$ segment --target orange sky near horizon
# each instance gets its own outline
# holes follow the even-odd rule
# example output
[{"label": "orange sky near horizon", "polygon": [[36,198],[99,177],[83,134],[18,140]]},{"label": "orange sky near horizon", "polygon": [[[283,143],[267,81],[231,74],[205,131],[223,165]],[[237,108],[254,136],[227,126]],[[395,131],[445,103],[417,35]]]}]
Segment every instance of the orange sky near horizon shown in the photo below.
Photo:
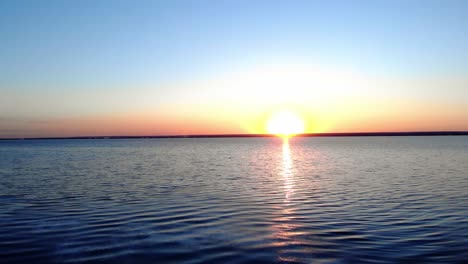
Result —
[{"label": "orange sky near horizon", "polygon": [[[0,105],[2,112],[12,117],[0,119],[0,137],[60,137],[83,136],[116,136],[121,135],[138,136],[161,135],[223,134],[268,133],[267,124],[272,115],[283,110],[293,111],[304,121],[305,133],[338,132],[387,132],[410,131],[468,131],[468,107],[463,98],[464,88],[468,81],[464,78],[447,77],[407,79],[375,75],[350,69],[297,63],[265,64],[220,73],[215,77],[169,84],[166,93],[159,93],[157,87],[123,88],[92,90],[57,90],[51,93],[35,92],[23,93],[13,90],[7,91],[7,97],[12,99]],[[447,84],[458,94],[447,94],[442,91]],[[20,101],[25,108],[17,108]]]},{"label": "orange sky near horizon", "polygon": [[468,120],[468,112],[464,111],[463,104],[458,107],[445,107],[438,104],[422,103],[409,103],[395,102],[384,105],[380,102],[355,102],[338,109],[326,109],[316,113],[310,111],[306,108],[282,107],[272,107],[263,111],[251,112],[234,112],[220,107],[201,109],[199,105],[196,112],[192,107],[173,109],[157,112],[146,111],[142,112],[117,113],[104,115],[53,119],[41,122],[24,123],[16,126],[22,131],[32,131],[33,134],[14,133],[5,137],[60,137],[83,136],[120,136],[124,135],[137,136],[164,135],[224,134],[267,133],[267,123],[272,114],[285,109],[294,111],[305,123],[305,133],[340,132],[387,132],[410,131],[468,131],[468,122],[460,122],[460,120]]}]

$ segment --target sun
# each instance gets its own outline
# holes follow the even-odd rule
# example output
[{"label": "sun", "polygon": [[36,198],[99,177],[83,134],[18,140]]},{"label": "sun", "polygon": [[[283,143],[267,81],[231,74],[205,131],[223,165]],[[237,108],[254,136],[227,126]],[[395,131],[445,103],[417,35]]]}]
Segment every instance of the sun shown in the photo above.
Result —
[{"label": "sun", "polygon": [[291,111],[281,111],[273,114],[270,118],[267,124],[267,129],[268,133],[278,135],[286,138],[298,134],[304,133],[304,122],[298,115]]}]

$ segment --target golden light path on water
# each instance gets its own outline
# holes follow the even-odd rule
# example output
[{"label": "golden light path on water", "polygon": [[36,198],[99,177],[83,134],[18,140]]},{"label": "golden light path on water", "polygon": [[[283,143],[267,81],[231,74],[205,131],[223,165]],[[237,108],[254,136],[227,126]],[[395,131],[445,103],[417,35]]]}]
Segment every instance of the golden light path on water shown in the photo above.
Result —
[{"label": "golden light path on water", "polygon": [[[291,245],[294,245],[299,243],[297,236],[300,235],[300,224],[294,221],[296,208],[294,201],[295,181],[294,176],[294,165],[290,146],[289,137],[283,137],[281,158],[278,176],[280,181],[282,182],[283,188],[284,198],[282,198],[283,202],[277,206],[277,214],[274,218],[274,225],[272,226],[273,230],[274,246],[282,248],[286,248]],[[283,249],[278,250],[278,261],[283,262],[296,262],[300,261]]]},{"label": "golden light path on water", "polygon": [[283,139],[282,156],[282,176],[284,181],[285,199],[285,203],[288,203],[290,198],[293,193],[294,189],[293,182],[293,165],[291,157],[290,147],[289,143],[289,139],[290,138],[286,137]]}]

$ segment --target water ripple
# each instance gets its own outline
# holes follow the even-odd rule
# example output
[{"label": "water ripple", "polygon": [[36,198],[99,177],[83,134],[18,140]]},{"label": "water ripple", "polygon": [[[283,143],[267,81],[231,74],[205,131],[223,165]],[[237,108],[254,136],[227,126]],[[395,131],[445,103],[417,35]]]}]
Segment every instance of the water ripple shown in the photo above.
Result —
[{"label": "water ripple", "polygon": [[468,137],[403,137],[399,138],[295,138],[283,143],[278,139],[191,139],[139,140],[85,140],[0,142],[0,263],[116,263],[386,263],[390,262],[463,263],[468,259],[468,194]]}]

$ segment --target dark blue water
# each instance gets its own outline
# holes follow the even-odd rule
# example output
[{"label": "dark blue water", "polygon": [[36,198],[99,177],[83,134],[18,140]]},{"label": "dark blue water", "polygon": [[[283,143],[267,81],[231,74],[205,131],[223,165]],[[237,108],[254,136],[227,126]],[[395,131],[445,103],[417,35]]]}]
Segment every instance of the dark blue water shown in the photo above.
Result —
[{"label": "dark blue water", "polygon": [[271,138],[87,140],[0,141],[0,263],[312,263],[386,263],[391,262],[468,263],[468,136],[442,137],[294,138],[287,143]]}]

